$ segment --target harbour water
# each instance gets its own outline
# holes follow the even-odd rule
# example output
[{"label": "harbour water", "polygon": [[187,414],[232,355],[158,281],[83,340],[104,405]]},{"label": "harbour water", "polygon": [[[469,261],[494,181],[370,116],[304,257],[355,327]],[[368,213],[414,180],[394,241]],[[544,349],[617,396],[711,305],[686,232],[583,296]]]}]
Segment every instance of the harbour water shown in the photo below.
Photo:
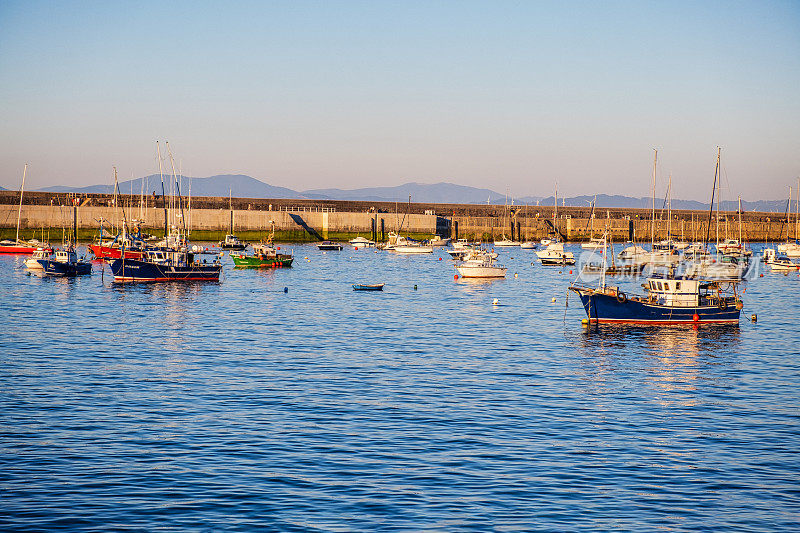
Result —
[{"label": "harbour water", "polygon": [[[295,264],[290,270],[234,270],[228,257],[221,284],[113,284],[108,267],[96,262],[93,276],[74,279],[42,279],[25,274],[22,257],[0,256],[1,307],[0,438],[1,530],[111,529],[268,530],[282,531],[479,530],[779,531],[800,527],[800,327],[800,276],[769,273],[746,282],[740,327],[686,328],[580,327],[585,314],[574,295],[566,302],[570,270],[538,265],[531,250],[500,250],[500,261],[509,267],[507,279],[488,282],[458,281],[447,254],[404,256],[366,250],[321,253],[312,246],[294,246]],[[387,283],[383,292],[353,292],[352,283]],[[625,281],[631,294],[642,280]]]}]

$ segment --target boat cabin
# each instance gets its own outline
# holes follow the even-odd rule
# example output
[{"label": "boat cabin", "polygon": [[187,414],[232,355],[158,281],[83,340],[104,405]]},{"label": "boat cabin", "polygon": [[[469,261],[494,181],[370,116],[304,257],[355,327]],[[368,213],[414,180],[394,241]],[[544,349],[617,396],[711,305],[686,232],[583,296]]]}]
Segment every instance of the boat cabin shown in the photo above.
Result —
[{"label": "boat cabin", "polygon": [[62,263],[74,263],[78,262],[77,255],[74,250],[69,249],[67,250],[57,250],[55,254],[55,261]]},{"label": "boat cabin", "polygon": [[699,305],[699,280],[677,279],[669,279],[649,278],[644,285],[651,299],[655,299],[659,304],[678,307],[695,307]]},{"label": "boat cabin", "polygon": [[148,250],[146,253],[146,257],[147,261],[153,263],[161,265],[186,266],[192,265],[195,261],[193,253],[184,251],[160,250]]}]

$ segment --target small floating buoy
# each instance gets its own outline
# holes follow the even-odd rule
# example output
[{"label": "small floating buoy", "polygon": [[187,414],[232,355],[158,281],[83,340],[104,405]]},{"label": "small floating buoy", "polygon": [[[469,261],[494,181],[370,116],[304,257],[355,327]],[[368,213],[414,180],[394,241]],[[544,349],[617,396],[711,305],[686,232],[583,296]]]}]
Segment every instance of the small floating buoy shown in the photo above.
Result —
[{"label": "small floating buoy", "polygon": [[354,250],[357,251],[358,249],[357,245],[356,247],[355,245]]},{"label": "small floating buoy", "polygon": [[555,303],[557,299],[555,298],[557,297],[552,297],[551,302],[554,303]]},{"label": "small floating buoy", "polygon": [[459,277],[458,274],[455,274],[454,276],[454,280],[458,280]]},{"label": "small floating buoy", "polygon": [[440,257],[437,259],[440,261],[443,259]]},{"label": "small floating buoy", "polygon": [[414,290],[417,290],[417,286],[416,283],[413,287]]},{"label": "small floating buoy", "polygon": [[692,321],[696,323],[700,321],[700,318],[698,314],[696,312],[694,315],[693,313]]},{"label": "small floating buoy", "polygon": [[588,327],[589,324],[589,320],[587,319],[582,319],[581,323],[583,327]]},{"label": "small floating buoy", "polygon": [[494,300],[493,298],[492,304],[496,306],[497,305],[499,304],[499,299],[495,298]]},{"label": "small floating buoy", "polygon": [[756,314],[752,314],[751,319],[752,322],[757,322],[757,316]]},{"label": "small floating buoy", "polygon": [[304,259],[308,260],[309,259],[308,256],[305,256]]},{"label": "small floating buoy", "polygon": [[279,250],[281,249],[279,245],[276,249]]},{"label": "small floating buoy", "polygon": [[759,278],[760,277],[762,277],[762,279],[764,275],[762,274],[764,273],[760,274]]},{"label": "small floating buoy", "polygon": [[571,271],[570,269],[569,274],[572,275],[573,273],[572,269]]},{"label": "small floating buoy", "polygon": [[284,293],[288,293],[288,287],[284,287]]}]

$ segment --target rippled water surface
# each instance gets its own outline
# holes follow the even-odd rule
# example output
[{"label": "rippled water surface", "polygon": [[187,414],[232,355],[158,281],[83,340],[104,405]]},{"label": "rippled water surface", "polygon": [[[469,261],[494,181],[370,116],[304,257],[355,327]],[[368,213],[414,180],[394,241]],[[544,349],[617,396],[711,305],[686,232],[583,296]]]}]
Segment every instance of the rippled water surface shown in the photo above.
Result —
[{"label": "rippled water surface", "polygon": [[[21,267],[24,257],[0,256],[3,334],[0,338],[0,529],[144,529],[325,531],[424,530],[643,530],[771,531],[800,529],[800,277],[769,273],[746,283],[745,307],[739,328],[603,328],[588,333],[579,322],[585,316],[574,295],[565,307],[570,271],[533,264],[533,252],[516,249],[500,252],[509,269],[508,279],[479,283],[453,280],[453,266],[446,253],[413,257],[364,250],[321,253],[311,246],[295,246],[295,267],[270,271],[234,270],[228,259],[221,284],[113,285],[107,266],[97,263],[92,276],[72,280],[31,278]],[[354,293],[353,282],[386,282],[383,293]],[[631,292],[642,280],[626,282]],[[755,325],[744,316],[759,315]]]}]

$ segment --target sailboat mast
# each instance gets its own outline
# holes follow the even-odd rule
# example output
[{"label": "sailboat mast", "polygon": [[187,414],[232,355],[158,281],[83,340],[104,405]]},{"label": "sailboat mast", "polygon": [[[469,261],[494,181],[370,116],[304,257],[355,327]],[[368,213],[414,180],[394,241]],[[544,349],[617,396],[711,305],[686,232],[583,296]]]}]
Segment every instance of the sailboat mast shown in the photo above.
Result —
[{"label": "sailboat mast", "polygon": [[656,184],[657,153],[657,149],[654,149],[653,177],[652,190],[652,210],[651,233],[651,249],[654,249],[655,239],[655,206]]},{"label": "sailboat mast", "polygon": [[672,241],[671,224],[672,226],[671,203],[671,175],[670,173],[668,183],[668,202],[667,206],[668,214],[668,231],[667,240],[671,242]]},{"label": "sailboat mast", "polygon": [[19,232],[21,220],[21,213],[23,198],[24,190],[24,186],[27,168],[27,162],[24,166],[22,181],[20,192],[20,199],[18,212],[18,216],[16,228],[16,236],[15,243],[19,243]]},{"label": "sailboat mast", "polygon": [[234,215],[232,205],[232,187],[229,187],[229,199],[230,221],[230,227],[229,234],[233,235],[234,233]]},{"label": "sailboat mast", "polygon": [[174,158],[169,145],[168,141],[165,142],[167,148],[171,164],[173,175],[174,186],[177,193],[177,198],[173,193],[173,202],[176,202],[175,207],[180,210],[181,228],[184,235],[185,235],[186,227],[184,216],[182,197],[180,189],[180,185],[174,163]]},{"label": "sailboat mast", "polygon": [[707,250],[708,240],[709,242],[711,220],[713,213],[714,199],[717,188],[717,182],[719,174],[719,146],[718,149],[718,155],[716,163],[715,170],[714,181],[712,189],[712,195],[709,212],[707,228],[704,245],[704,250]]},{"label": "sailboat mast", "polygon": [[742,211],[741,197],[739,194],[738,199],[738,225],[739,241],[740,247],[742,244],[742,219],[741,221]]},{"label": "sailboat mast", "polygon": [[[558,236],[557,223],[557,181],[555,185],[554,207],[553,224],[553,228],[556,233],[557,236]],[[558,241],[558,237],[557,237],[556,236],[556,241]]]},{"label": "sailboat mast", "polygon": [[721,203],[720,199],[721,195],[721,176],[720,157],[721,147],[718,147],[717,166],[719,177],[717,181],[718,188],[717,201],[716,229],[716,241],[717,247],[719,244],[719,236],[720,214],[720,207]]},{"label": "sailboat mast", "polygon": [[159,142],[157,140],[157,153],[159,168],[159,173],[161,181],[162,195],[162,204],[164,211],[164,232],[165,244],[169,234],[168,229],[168,212],[166,202],[165,190],[163,176],[162,159],[161,159]]}]

